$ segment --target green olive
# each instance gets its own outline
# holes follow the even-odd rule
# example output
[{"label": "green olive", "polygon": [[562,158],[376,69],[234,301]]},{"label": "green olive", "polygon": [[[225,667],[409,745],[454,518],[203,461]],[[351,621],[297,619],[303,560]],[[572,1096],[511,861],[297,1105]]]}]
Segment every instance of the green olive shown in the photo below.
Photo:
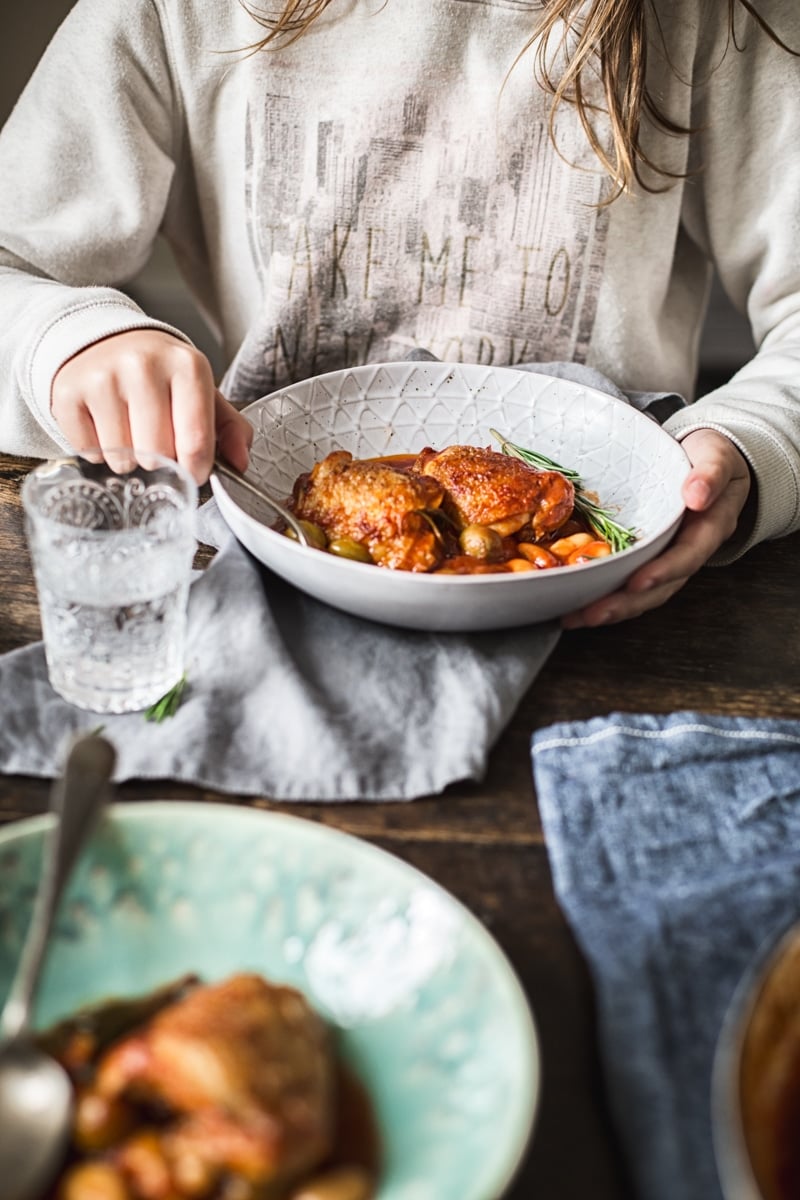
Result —
[{"label": "green olive", "polygon": [[[313,547],[324,550],[327,546],[327,537],[323,529],[316,524],[300,518],[299,523],[303,529],[310,545]],[[285,531],[285,535],[293,540],[297,540],[297,535],[292,528],[288,527]]]},{"label": "green olive", "polygon": [[349,537],[339,537],[331,540],[328,544],[328,551],[337,556],[371,564],[374,561],[370,552],[366,545]]},{"label": "green olive", "polygon": [[471,524],[464,528],[459,537],[459,543],[462,550],[465,554],[476,559],[491,560],[499,558],[503,550],[503,544],[500,535],[492,528],[477,524]]}]

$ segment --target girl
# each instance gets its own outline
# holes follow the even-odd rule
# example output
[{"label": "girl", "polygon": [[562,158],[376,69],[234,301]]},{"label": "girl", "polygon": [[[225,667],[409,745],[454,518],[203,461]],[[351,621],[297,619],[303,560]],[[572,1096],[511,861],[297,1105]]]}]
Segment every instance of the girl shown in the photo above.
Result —
[{"label": "girl", "polygon": [[[671,548],[632,577],[624,590],[567,619],[570,626],[626,619],[664,601],[707,561],[727,562],[756,542],[800,528],[800,229],[800,10],[795,0],[728,0],[445,0],[286,0],[261,12],[230,0],[77,0],[0,136],[0,403],[3,449],[25,455],[130,443],[175,456],[204,480],[215,448],[243,468],[249,429],[236,407],[294,379],[353,364],[398,359],[421,346],[443,359],[502,364],[567,360],[597,367],[625,390],[675,390],[692,399],[699,335],[714,265],[733,301],[749,315],[759,353],[728,385],[673,414],[665,427],[681,440],[694,467],[685,484],[686,518]],[[149,318],[119,288],[145,264],[157,234],[164,234],[198,303],[219,335],[229,367],[217,390],[209,364],[179,331]]]}]

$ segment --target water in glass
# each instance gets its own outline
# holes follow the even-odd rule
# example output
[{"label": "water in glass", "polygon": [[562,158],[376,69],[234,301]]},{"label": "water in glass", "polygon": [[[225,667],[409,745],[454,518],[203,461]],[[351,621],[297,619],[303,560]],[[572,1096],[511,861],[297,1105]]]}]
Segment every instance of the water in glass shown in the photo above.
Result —
[{"label": "water in glass", "polygon": [[123,474],[81,459],[61,460],[38,469],[27,478],[23,491],[28,536],[35,571],[49,678],[54,689],[70,702],[93,711],[109,713],[141,710],[153,703],[178,682],[184,670],[187,599],[195,542],[193,530],[196,488],[190,477],[172,462],[149,456],[147,470],[137,466]]}]

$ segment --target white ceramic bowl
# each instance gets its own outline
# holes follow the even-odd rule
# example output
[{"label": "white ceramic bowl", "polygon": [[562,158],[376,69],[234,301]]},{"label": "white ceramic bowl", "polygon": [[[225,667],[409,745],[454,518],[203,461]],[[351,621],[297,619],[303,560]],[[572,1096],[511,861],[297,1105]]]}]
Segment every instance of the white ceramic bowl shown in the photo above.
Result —
[{"label": "white ceramic bowl", "polygon": [[346,560],[301,546],[268,527],[270,518],[235,485],[212,478],[212,487],[224,518],[236,536],[256,558],[306,593],[355,615],[394,625],[438,631],[499,629],[544,621],[580,608],[620,587],[634,570],[656,555],[672,538],[684,511],[680,490],[689,466],[681,446],[652,420],[617,398],[569,381],[513,369],[426,362],[357,367],[309,379],[258,400],[243,411],[256,429],[248,474],[281,499],[290,496],[296,477],[334,449],[348,450],[357,458],[417,452],[428,445],[440,450],[451,444],[494,445],[489,429],[579,472],[584,484],[621,523],[638,531],[638,541],[626,551],[581,565],[527,573],[466,576],[430,575],[390,570]]}]

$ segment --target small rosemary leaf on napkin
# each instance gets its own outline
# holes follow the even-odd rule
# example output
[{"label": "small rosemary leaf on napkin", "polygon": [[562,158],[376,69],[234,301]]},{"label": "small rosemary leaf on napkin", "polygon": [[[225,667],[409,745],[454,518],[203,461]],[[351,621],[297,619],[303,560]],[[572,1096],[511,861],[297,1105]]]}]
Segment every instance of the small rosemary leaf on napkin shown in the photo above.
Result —
[{"label": "small rosemary leaf on napkin", "polygon": [[144,714],[146,720],[159,723],[168,717],[174,716],[180,704],[187,680],[187,675],[185,671],[176,684],[162,697],[147,709]]}]

